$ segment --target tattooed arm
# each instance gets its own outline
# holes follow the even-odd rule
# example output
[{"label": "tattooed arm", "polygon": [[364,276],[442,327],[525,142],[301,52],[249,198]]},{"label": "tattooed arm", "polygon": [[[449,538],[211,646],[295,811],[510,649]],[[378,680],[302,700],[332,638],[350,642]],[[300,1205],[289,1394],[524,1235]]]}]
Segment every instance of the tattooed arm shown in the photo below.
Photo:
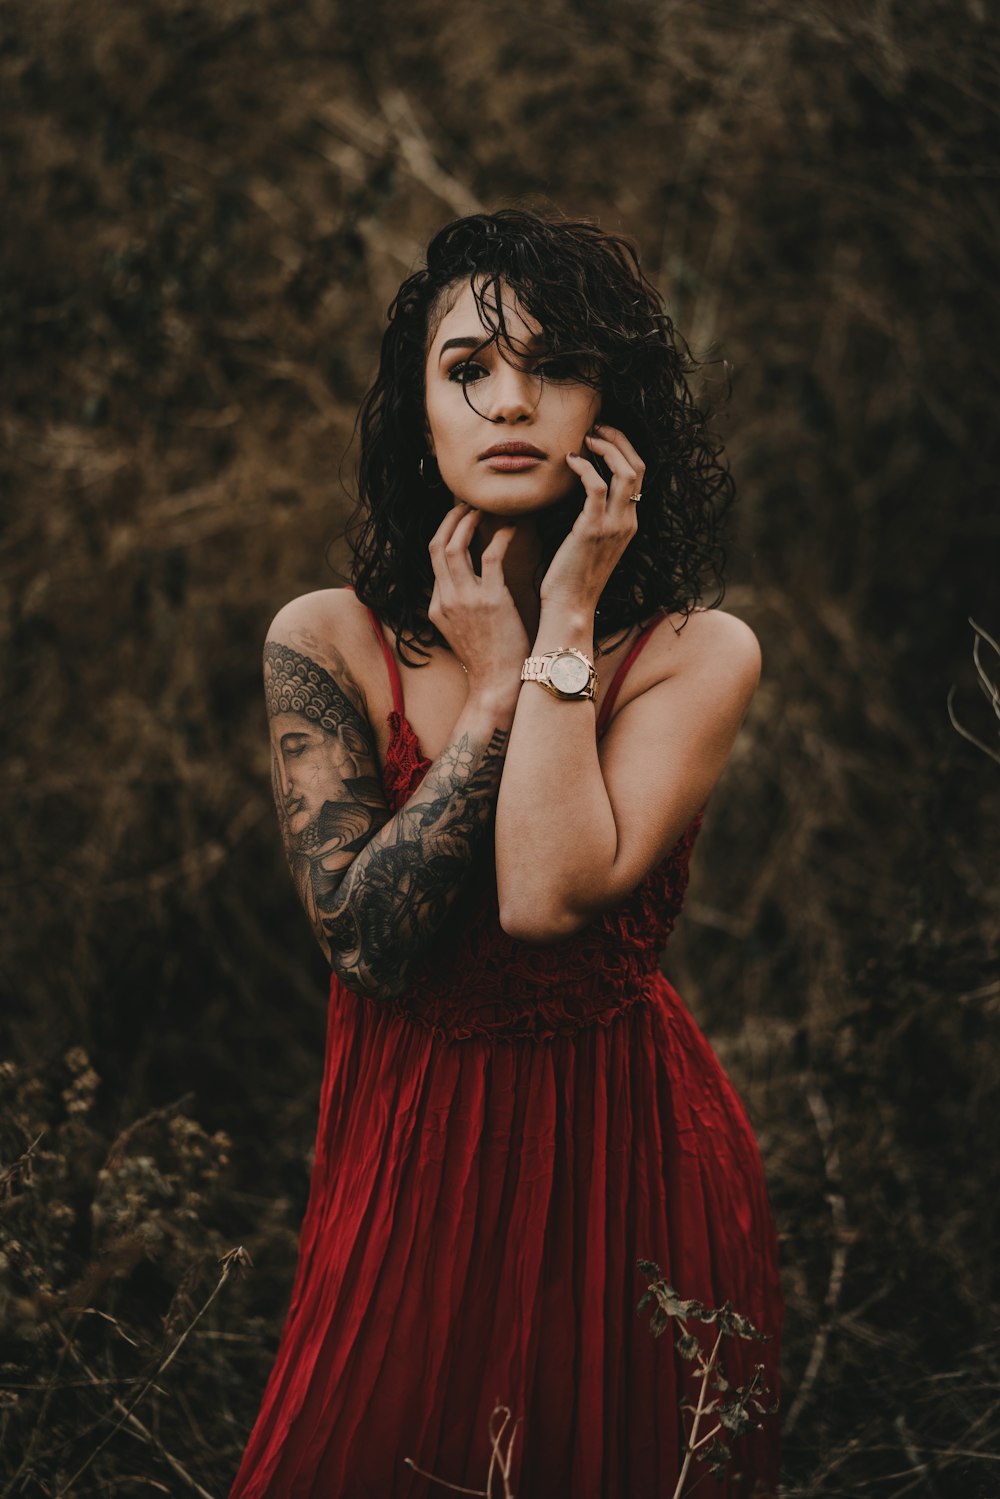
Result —
[{"label": "tattooed arm", "polygon": [[294,611],[278,615],[264,649],[264,680],[271,735],[273,789],[291,874],[324,952],[339,977],[352,989],[385,999],[403,991],[411,963],[444,920],[492,820],[516,695],[508,702],[471,693],[448,741],[416,792],[393,817],[386,803],[364,695],[343,657],[332,644],[294,626]]}]

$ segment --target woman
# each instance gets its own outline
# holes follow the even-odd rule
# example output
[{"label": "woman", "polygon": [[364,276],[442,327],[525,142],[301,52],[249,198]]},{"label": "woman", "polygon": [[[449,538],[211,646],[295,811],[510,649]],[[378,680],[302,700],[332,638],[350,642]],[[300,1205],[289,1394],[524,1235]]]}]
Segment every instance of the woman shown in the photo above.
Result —
[{"label": "woman", "polygon": [[[518,1421],[509,1481],[519,1499],[659,1499],[675,1490],[694,1371],[634,1313],[647,1281],[636,1259],[653,1259],[681,1295],[717,1307],[727,1298],[773,1340],[723,1349],[731,1383],[762,1361],[774,1392],[781,1306],[774,1234],[753,1132],[718,1062],[659,969],[658,957],[681,907],[692,843],[759,677],[759,647],[746,625],[698,602],[721,557],[715,532],[731,486],[689,392],[673,328],[630,248],[594,226],[508,211],[457,220],[439,233],[391,306],[378,377],[364,404],[353,589],[309,593],[278,612],[264,648],[275,797],[292,874],[332,970],[328,1041],[314,1169],[292,1300],[274,1369],[232,1495],[391,1499],[444,1492],[415,1469],[473,1491],[487,1486],[491,1414],[499,1400]],[[736,1443],[722,1491],[733,1496],[774,1490],[777,1439],[769,1427]]]}]

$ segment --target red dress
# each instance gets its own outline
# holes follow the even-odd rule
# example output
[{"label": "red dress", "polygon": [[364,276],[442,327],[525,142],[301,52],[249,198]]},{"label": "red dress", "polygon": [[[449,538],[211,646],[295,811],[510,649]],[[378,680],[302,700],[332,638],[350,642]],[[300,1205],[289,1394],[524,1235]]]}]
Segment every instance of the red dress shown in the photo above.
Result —
[{"label": "red dress", "polygon": [[[413,970],[407,994],[389,1003],[356,995],[333,975],[316,1150],[291,1302],[273,1370],[229,1499],[431,1499],[450,1491],[415,1474],[402,1459],[465,1489],[485,1490],[490,1458],[489,1419],[498,1397],[520,1419],[510,1483],[518,1499],[671,1499],[684,1450],[679,1402],[691,1389],[691,1367],[675,1354],[671,1332],[654,1339],[635,1306],[647,1283],[635,1260],[653,1259],[682,1296],[716,1307],[727,1299],[773,1338],[766,1344],[724,1341],[727,1377],[741,1383],[759,1361],[776,1393],[781,1299],[776,1241],[758,1149],[742,1105],[708,1044],[659,968],[659,956],[680,912],[700,813],[664,860],[625,901],[572,938],[540,947],[515,941],[500,928],[493,857],[484,853],[440,932]],[[731,1476],[718,1486],[695,1461],[687,1485],[731,1499],[772,1492],[778,1477],[777,1416],[768,1416],[761,1432],[735,1445]],[[373,615],[389,666],[395,699],[383,782],[394,811],[414,792],[429,765],[405,716],[398,668]],[[617,672],[597,723],[601,733],[626,671],[649,635],[649,625]]]}]

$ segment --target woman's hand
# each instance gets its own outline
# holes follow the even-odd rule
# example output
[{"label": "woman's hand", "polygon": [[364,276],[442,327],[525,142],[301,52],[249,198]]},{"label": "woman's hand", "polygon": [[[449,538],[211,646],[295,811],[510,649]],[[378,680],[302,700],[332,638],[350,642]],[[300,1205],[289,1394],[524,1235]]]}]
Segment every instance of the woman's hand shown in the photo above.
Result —
[{"label": "woman's hand", "polygon": [[462,500],[448,512],[428,546],[436,579],[428,611],[428,619],[441,633],[468,674],[470,695],[488,695],[500,691],[515,701],[519,690],[521,664],[529,652],[528,637],[512,596],[504,581],[503,559],[516,530],[513,526],[500,527],[481,555],[481,576],[475,573],[469,547],[482,514]]},{"label": "woman's hand", "polygon": [[579,516],[554,557],[542,581],[540,593],[542,604],[584,610],[592,614],[614,569],[637,530],[636,502],[629,498],[640,492],[646,467],[628,439],[617,429],[598,423],[584,441],[611,469],[610,485],[604,481],[592,462],[582,455],[568,454],[566,462],[581,481],[587,494]]}]

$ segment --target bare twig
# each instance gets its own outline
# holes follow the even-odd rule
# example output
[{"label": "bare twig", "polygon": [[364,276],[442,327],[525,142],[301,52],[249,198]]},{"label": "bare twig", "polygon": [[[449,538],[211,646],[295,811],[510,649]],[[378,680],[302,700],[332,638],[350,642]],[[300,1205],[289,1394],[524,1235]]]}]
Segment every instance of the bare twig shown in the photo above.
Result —
[{"label": "bare twig", "polygon": [[827,1195],[831,1210],[833,1234],[833,1248],[830,1272],[824,1304],[824,1317],[816,1333],[805,1372],[784,1424],[786,1434],[792,1430],[813,1389],[826,1353],[831,1328],[842,1292],[850,1234],[842,1185],[838,1150],[833,1135],[832,1121],[825,1099],[814,1086],[806,1094],[822,1147],[825,1172],[829,1189]]},{"label": "bare twig", "polygon": [[412,1459],[407,1457],[403,1460],[405,1465],[409,1467],[416,1473],[453,1492],[469,1495],[477,1496],[477,1499],[488,1499],[488,1491],[473,1489],[458,1485],[437,1476],[419,1467]]},{"label": "bare twig", "polygon": [[[970,617],[968,621],[975,634],[972,653],[980,688],[992,707],[994,713],[1000,720],[1000,689],[987,672],[981,660],[980,649],[983,640],[1000,659],[1000,644]],[[993,749],[968,730],[958,721],[953,705],[957,689],[954,684],[949,691],[947,699],[947,710],[952,727],[964,738],[1000,765],[1000,752]]]},{"label": "bare twig", "polygon": [[[487,1476],[487,1495],[492,1496],[493,1477],[499,1462],[499,1470],[504,1484],[503,1499],[515,1499],[509,1482],[514,1442],[520,1418],[512,1426],[505,1455],[500,1454],[500,1440],[511,1418],[512,1413],[509,1407],[501,1405],[498,1400],[490,1417],[490,1436],[492,1449],[490,1465]],[[498,1414],[503,1416],[498,1432],[494,1430],[494,1420]]]},{"label": "bare twig", "polygon": [[[479,1499],[492,1499],[494,1475],[499,1471],[503,1484],[503,1499],[517,1499],[510,1485],[510,1475],[512,1463],[514,1442],[521,1418],[516,1419],[511,1428],[505,1453],[501,1451],[501,1440],[512,1416],[510,1408],[500,1403],[499,1398],[491,1413],[489,1431],[492,1451],[485,1490],[472,1489],[458,1485],[420,1468],[411,1457],[404,1458],[404,1464],[417,1474],[453,1492],[475,1496]],[[494,1430],[495,1420],[499,1415],[502,1419],[498,1430]]]},{"label": "bare twig", "polygon": [[997,763],[1000,764],[1000,753],[994,750],[969,731],[958,721],[953,708],[953,701],[957,688],[953,685],[949,691],[947,699],[947,709],[952,727],[964,738]]},{"label": "bare twig", "polygon": [[937,1499],[937,1491],[932,1481],[930,1470],[918,1451],[913,1435],[908,1426],[904,1416],[901,1411],[895,1418],[893,1424],[898,1435],[903,1449],[916,1477],[921,1481],[926,1491],[933,1499]]},{"label": "bare twig", "polygon": [[123,1155],[126,1147],[137,1133],[147,1125],[157,1121],[171,1119],[195,1096],[191,1093],[186,1093],[168,1104],[152,1110],[132,1122],[116,1136],[108,1152],[102,1169],[108,1171],[116,1169]]},{"label": "bare twig", "polygon": [[45,1132],[41,1131],[26,1149],[4,1170],[0,1174],[0,1201],[15,1191],[20,1184],[30,1182],[34,1153]]},{"label": "bare twig", "polygon": [[[134,1415],[133,1411],[113,1396],[112,1403],[122,1416],[119,1426],[124,1423],[143,1441],[154,1447],[172,1470],[202,1499],[215,1499],[183,1466],[163,1445],[161,1441]],[[66,1334],[60,1330],[66,1351],[81,1370],[88,1376],[92,1384],[99,1382],[98,1377]],[[53,1498],[58,1499],[67,1491],[68,1486],[64,1486]],[[75,1482],[82,1468],[71,1482]]]},{"label": "bare twig", "polygon": [[[252,1264],[249,1254],[241,1245],[221,1258],[222,1271],[217,1283],[200,1309],[182,1333],[174,1346],[136,1395],[128,1408],[115,1398],[114,1405],[121,1413],[120,1418],[69,1480],[57,1492],[56,1499],[70,1492],[81,1476],[127,1421],[138,1429],[139,1423],[133,1419],[133,1412],[160,1376],[170,1365],[194,1328],[214,1301],[234,1269]],[[205,1493],[188,1475],[184,1474],[201,1495]],[[70,1353],[77,1359],[76,1349],[70,1345]]]},{"label": "bare twig", "polygon": [[481,206],[470,188],[445,171],[435,156],[407,95],[399,86],[387,86],[378,91],[378,101],[383,117],[396,139],[402,159],[413,178],[451,208],[455,214],[460,215],[481,211]]},{"label": "bare twig", "polygon": [[140,1348],[140,1344],[126,1333],[118,1320],[109,1314],[96,1308],[88,1307],[81,1308],[70,1308],[71,1311],[78,1312],[80,1316],[89,1315],[97,1316],[112,1326],[121,1338],[135,1348]]}]

